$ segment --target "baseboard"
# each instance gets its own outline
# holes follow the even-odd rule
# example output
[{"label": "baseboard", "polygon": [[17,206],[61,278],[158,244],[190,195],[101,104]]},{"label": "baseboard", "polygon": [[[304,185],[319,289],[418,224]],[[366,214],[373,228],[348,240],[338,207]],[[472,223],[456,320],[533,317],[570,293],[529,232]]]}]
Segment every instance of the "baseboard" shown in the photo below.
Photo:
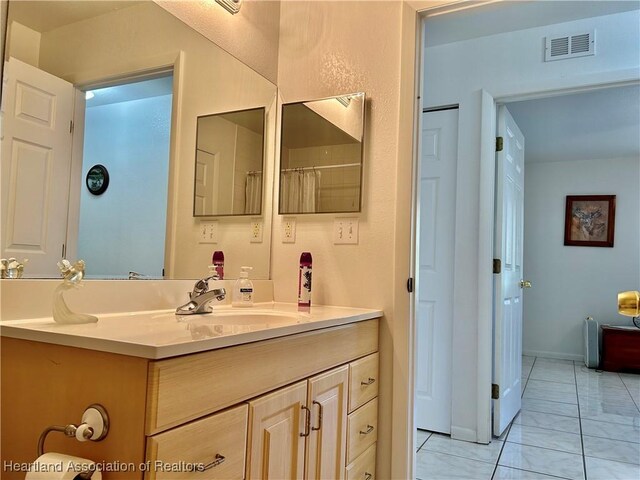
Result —
[{"label": "baseboard", "polygon": [[584,355],[562,353],[554,352],[540,351],[528,350],[524,350],[523,355],[527,356],[531,356],[544,358],[557,359],[577,361],[584,361]]},{"label": "baseboard", "polygon": [[467,428],[458,427],[452,426],[451,429],[451,439],[466,441],[475,443],[477,439],[477,435],[475,430]]}]

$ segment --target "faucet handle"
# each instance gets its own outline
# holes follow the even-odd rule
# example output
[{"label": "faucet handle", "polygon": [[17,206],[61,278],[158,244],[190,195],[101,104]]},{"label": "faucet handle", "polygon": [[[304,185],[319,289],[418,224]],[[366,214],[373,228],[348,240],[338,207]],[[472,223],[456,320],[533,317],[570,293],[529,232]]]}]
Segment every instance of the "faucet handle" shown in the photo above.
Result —
[{"label": "faucet handle", "polygon": [[213,280],[220,280],[219,274],[215,273],[211,275],[197,281],[194,286],[191,295],[192,299],[195,296],[201,295],[209,291],[208,281]]}]

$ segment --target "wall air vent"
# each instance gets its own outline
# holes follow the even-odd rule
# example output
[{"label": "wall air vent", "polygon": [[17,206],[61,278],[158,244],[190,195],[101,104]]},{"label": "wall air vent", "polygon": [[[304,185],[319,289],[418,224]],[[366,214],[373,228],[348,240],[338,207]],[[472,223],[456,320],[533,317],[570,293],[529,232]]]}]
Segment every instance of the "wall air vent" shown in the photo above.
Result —
[{"label": "wall air vent", "polygon": [[571,58],[585,56],[595,55],[595,30],[592,31],[570,35],[555,37],[547,37],[545,44],[545,61],[551,61]]}]

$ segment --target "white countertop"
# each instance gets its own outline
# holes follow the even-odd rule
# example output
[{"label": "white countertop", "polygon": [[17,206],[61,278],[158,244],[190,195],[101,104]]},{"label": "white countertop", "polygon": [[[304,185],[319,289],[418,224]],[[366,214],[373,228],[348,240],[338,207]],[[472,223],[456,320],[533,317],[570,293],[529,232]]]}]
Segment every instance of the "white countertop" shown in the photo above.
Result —
[{"label": "white countertop", "polygon": [[237,345],[381,317],[383,312],[378,310],[344,307],[312,306],[309,313],[299,312],[296,304],[271,303],[259,303],[249,308],[216,307],[212,314],[178,316],[171,310],[149,311],[98,315],[99,321],[91,324],[71,325],[58,324],[50,318],[5,321],[0,324],[0,336],[83,348],[151,359],[161,359]]}]

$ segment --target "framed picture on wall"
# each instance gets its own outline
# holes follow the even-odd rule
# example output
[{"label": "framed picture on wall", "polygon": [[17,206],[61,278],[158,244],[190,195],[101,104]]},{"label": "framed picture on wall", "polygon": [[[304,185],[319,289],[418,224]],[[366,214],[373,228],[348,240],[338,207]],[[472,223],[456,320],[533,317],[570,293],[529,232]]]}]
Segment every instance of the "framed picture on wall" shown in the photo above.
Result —
[{"label": "framed picture on wall", "polygon": [[565,232],[564,245],[573,246],[614,247],[615,211],[616,195],[568,195],[566,199],[565,224]]}]

